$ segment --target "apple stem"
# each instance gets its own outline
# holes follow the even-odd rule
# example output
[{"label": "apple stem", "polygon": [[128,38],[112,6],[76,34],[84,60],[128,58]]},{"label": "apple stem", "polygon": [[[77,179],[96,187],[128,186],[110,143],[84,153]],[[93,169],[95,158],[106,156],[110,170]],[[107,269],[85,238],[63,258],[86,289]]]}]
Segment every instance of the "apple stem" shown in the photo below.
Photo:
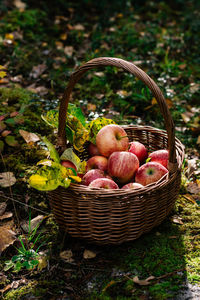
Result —
[{"label": "apple stem", "polygon": [[120,136],[118,139],[120,140],[124,138],[125,138],[129,137],[126,135],[124,136]]}]

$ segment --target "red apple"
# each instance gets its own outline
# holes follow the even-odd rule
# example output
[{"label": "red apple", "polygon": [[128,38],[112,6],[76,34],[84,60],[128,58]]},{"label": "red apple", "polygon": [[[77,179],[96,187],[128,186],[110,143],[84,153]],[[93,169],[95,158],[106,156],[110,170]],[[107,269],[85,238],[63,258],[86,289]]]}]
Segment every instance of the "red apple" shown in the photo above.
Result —
[{"label": "red apple", "polygon": [[140,167],[137,171],[135,177],[135,182],[139,183],[145,186],[151,183],[153,183],[157,181],[165,175],[168,171],[164,166],[159,163],[155,162],[148,162]]},{"label": "red apple", "polygon": [[159,150],[152,152],[149,156],[149,158],[151,158],[150,162],[157,162],[161,164],[166,168],[168,168],[168,162],[169,154],[168,150]]},{"label": "red apple", "polygon": [[111,154],[108,160],[108,172],[110,176],[114,178],[121,183],[126,183],[130,181],[139,167],[139,161],[136,155],[130,152],[126,151],[121,151],[119,152],[115,152]]},{"label": "red apple", "polygon": [[127,134],[123,128],[118,125],[112,124],[108,125],[107,125],[102,128],[101,128],[96,137],[96,144],[98,149],[101,154],[102,155],[108,157],[114,152],[119,151],[124,151],[128,150],[129,141],[127,135]]},{"label": "red apple", "polygon": [[104,171],[107,170],[108,160],[106,157],[102,156],[95,156],[91,157],[87,162],[86,169],[86,171],[88,171],[92,169],[99,169]]},{"label": "red apple", "polygon": [[123,186],[121,189],[134,189],[141,188],[144,186],[138,183],[132,182],[130,183],[129,183]]},{"label": "red apple", "polygon": [[98,178],[105,178],[105,175],[103,171],[98,169],[94,169],[90,170],[84,175],[82,179],[82,183],[83,185],[87,185],[87,186],[94,180]]},{"label": "red apple", "polygon": [[141,164],[142,163],[143,163],[148,156],[148,152],[145,146],[141,143],[137,141],[134,141],[129,144],[130,146],[128,151],[136,155],[138,158]]},{"label": "red apple", "polygon": [[112,189],[119,189],[118,185],[112,180],[107,178],[100,178],[96,179],[89,184],[89,187],[94,188]]},{"label": "red apple", "polygon": [[61,165],[67,168],[71,168],[75,169],[76,172],[77,170],[77,169],[75,165],[73,165],[75,164],[68,160],[62,160],[61,163]]},{"label": "red apple", "polygon": [[100,153],[96,145],[92,143],[90,143],[88,147],[88,149],[90,156],[100,155]]}]

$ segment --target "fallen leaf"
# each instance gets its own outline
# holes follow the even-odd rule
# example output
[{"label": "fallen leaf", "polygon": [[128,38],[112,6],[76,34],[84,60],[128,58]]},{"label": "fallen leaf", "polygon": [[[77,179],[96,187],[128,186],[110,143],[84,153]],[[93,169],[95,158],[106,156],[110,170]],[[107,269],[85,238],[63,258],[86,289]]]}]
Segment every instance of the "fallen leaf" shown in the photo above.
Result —
[{"label": "fallen leaf", "polygon": [[38,65],[33,67],[31,72],[30,75],[31,77],[35,79],[37,78],[46,70],[47,66],[44,64],[40,64]]},{"label": "fallen leaf", "polygon": [[18,8],[22,13],[24,11],[26,7],[26,3],[25,3],[20,0],[14,0],[14,3],[13,3],[17,9]]},{"label": "fallen leaf", "polygon": [[64,260],[65,260],[65,261],[70,263],[74,261],[73,257],[72,259],[73,255],[73,254],[71,250],[64,250],[66,251],[62,251],[60,254],[60,258]]},{"label": "fallen leaf", "polygon": [[190,177],[197,168],[197,159],[195,158],[188,160],[187,163],[188,164],[186,174],[189,179]]},{"label": "fallen leaf", "polygon": [[7,135],[5,138],[5,142],[10,146],[13,147],[17,147],[19,144],[17,140],[16,140],[14,136]]},{"label": "fallen leaf", "polygon": [[19,130],[20,135],[23,137],[26,142],[26,143],[30,143],[32,142],[34,143],[40,140],[40,138],[34,133],[29,132],[24,130]]},{"label": "fallen leaf", "polygon": [[172,218],[172,222],[178,224],[183,225],[184,224],[181,217],[177,216],[173,216]]},{"label": "fallen leaf", "polygon": [[192,119],[190,118],[194,116],[194,113],[187,111],[189,112],[182,113],[181,115],[184,122],[187,123]]},{"label": "fallen leaf", "polygon": [[97,110],[96,109],[96,105],[91,103],[88,103],[87,105],[87,109],[93,111]]},{"label": "fallen leaf", "polygon": [[180,70],[184,70],[185,69],[187,65],[184,63],[185,64],[181,64],[178,66]]},{"label": "fallen leaf", "polygon": [[95,75],[99,77],[104,77],[104,72],[94,72],[94,76]]},{"label": "fallen leaf", "polygon": [[6,223],[1,226],[0,227],[0,254],[7,248],[15,242],[16,238],[16,233],[10,229],[13,227],[13,223],[9,222],[7,223]]},{"label": "fallen leaf", "polygon": [[188,200],[194,204],[197,204],[195,200],[196,199],[192,199],[194,198],[190,195],[188,194],[183,195],[184,198]]},{"label": "fallen leaf", "polygon": [[20,285],[25,284],[27,284],[27,279],[23,278],[22,279],[13,281],[11,284],[11,288],[13,289],[17,289]]},{"label": "fallen leaf", "polygon": [[67,56],[71,57],[74,51],[74,50],[73,46],[67,46],[64,48],[64,52]]},{"label": "fallen leaf", "polygon": [[7,206],[6,202],[2,202],[1,204],[0,202],[0,216],[2,216],[3,215],[5,211]]},{"label": "fallen leaf", "polygon": [[37,269],[40,271],[46,268],[48,264],[47,256],[43,255],[39,257],[38,260],[39,263],[38,264]]},{"label": "fallen leaf", "polygon": [[117,90],[117,95],[118,95],[122,98],[127,97],[128,96],[128,92],[125,90],[119,90],[118,92]]},{"label": "fallen leaf", "polygon": [[83,258],[86,259],[91,259],[96,257],[96,253],[93,252],[93,251],[85,249],[83,254]]},{"label": "fallen leaf", "polygon": [[5,212],[4,214],[0,216],[0,221],[2,221],[2,220],[11,218],[13,215],[13,213],[11,212]]},{"label": "fallen leaf", "polygon": [[197,185],[199,184],[192,182],[190,182],[187,186],[187,191],[192,194],[199,194],[200,192],[200,186]]},{"label": "fallen leaf", "polygon": [[81,24],[77,24],[73,26],[73,30],[82,31],[86,30],[85,29],[85,27]]},{"label": "fallen leaf", "polygon": [[67,40],[67,33],[66,32],[60,35],[60,39],[64,41]]},{"label": "fallen leaf", "polygon": [[115,282],[117,281],[112,280],[103,288],[102,292],[105,293],[108,288],[117,283]]},{"label": "fallen leaf", "polygon": [[24,231],[28,233],[28,232],[32,232],[36,227],[36,226],[40,227],[39,226],[42,222],[44,218],[44,215],[38,215],[37,217],[33,218],[30,222],[30,227],[29,225],[29,221],[22,222],[21,226]]},{"label": "fallen leaf", "polygon": [[14,117],[18,115],[20,113],[16,111],[11,113],[10,112],[10,117]]},{"label": "fallen leaf", "polygon": [[133,280],[133,282],[139,285],[144,286],[149,285],[151,280],[155,279],[155,277],[153,276],[148,277],[147,279],[141,280],[137,277],[139,276],[135,276],[132,280]]},{"label": "fallen leaf", "polygon": [[2,172],[4,173],[0,173],[0,186],[3,187],[8,187],[14,185],[16,183],[16,179],[13,173],[11,172]]},{"label": "fallen leaf", "polygon": [[190,91],[191,93],[195,93],[195,92],[199,91],[200,85],[200,84],[196,83],[191,83],[190,86]]},{"label": "fallen leaf", "polygon": [[13,131],[8,130],[4,130],[1,134],[2,137],[5,137],[11,133]]},{"label": "fallen leaf", "polygon": [[59,50],[63,49],[64,47],[63,43],[59,41],[56,41],[55,44],[56,44],[56,48]]}]

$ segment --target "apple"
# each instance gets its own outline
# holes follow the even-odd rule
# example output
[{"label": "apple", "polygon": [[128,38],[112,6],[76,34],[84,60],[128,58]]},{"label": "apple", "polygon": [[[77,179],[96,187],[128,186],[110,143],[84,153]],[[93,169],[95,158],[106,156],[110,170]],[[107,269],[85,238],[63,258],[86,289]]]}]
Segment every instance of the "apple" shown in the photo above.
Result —
[{"label": "apple", "polygon": [[105,175],[103,171],[98,169],[93,169],[91,170],[90,170],[86,173],[84,175],[82,179],[82,183],[83,185],[87,185],[87,186],[94,180],[98,178],[105,178]]},{"label": "apple", "polygon": [[129,183],[123,186],[121,189],[134,189],[141,188],[144,186],[138,183],[132,182],[130,183]]},{"label": "apple", "polygon": [[143,163],[148,156],[148,152],[145,146],[141,143],[137,141],[134,141],[129,144],[130,146],[128,151],[136,155],[138,158],[141,164],[142,163]]},{"label": "apple", "polygon": [[86,167],[86,171],[88,171],[92,169],[99,169],[104,171],[107,170],[108,160],[107,158],[103,156],[97,155],[98,156],[94,156],[90,158],[87,162]]},{"label": "apple", "polygon": [[61,165],[67,168],[71,168],[75,169],[76,172],[77,170],[77,169],[75,165],[73,165],[75,164],[68,160],[62,160],[61,163]]},{"label": "apple", "polygon": [[107,178],[100,178],[93,180],[89,185],[89,187],[94,188],[112,189],[119,189],[118,185],[112,180]]},{"label": "apple", "polygon": [[139,167],[139,161],[136,155],[130,152],[126,151],[121,151],[119,152],[113,152],[110,156],[108,160],[108,172],[110,176],[114,178],[121,183],[126,183],[130,181]]},{"label": "apple", "polygon": [[100,153],[96,145],[92,143],[90,143],[88,147],[88,151],[90,155],[91,156],[100,155]]},{"label": "apple", "polygon": [[157,181],[165,175],[168,171],[164,166],[159,163],[155,162],[149,162],[139,167],[139,168],[136,173],[135,178],[135,182],[138,183],[139,183],[145,186],[151,183],[153,183]]},{"label": "apple", "polygon": [[113,124],[109,124],[100,129],[101,130],[97,133],[96,140],[96,144],[99,151],[103,156],[108,157],[114,152],[119,151],[124,151],[128,150],[129,142],[127,135],[127,134],[123,128],[118,125]]},{"label": "apple", "polygon": [[166,168],[168,168],[168,164],[169,154],[168,150],[162,149],[164,150],[159,150],[152,152],[149,156],[149,158],[151,158],[150,162],[157,162],[161,164]]}]

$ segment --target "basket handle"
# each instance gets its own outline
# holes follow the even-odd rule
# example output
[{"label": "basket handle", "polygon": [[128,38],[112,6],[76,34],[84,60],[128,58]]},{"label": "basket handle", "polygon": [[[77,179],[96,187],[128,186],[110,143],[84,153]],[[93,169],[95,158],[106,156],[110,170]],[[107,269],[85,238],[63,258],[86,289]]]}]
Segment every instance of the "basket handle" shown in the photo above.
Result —
[{"label": "basket handle", "polygon": [[132,63],[119,58],[105,57],[98,57],[100,58],[95,58],[89,61],[77,69],[70,77],[68,85],[65,90],[63,96],[61,100],[59,111],[59,117],[58,138],[57,145],[62,149],[66,149],[66,135],[65,131],[66,121],[66,117],[68,105],[71,93],[75,85],[82,76],[89,70],[97,67],[106,66],[113,66],[121,68],[130,73],[134,75],[146,84],[152,92],[158,103],[159,107],[164,119],[165,126],[168,136],[169,160],[168,168],[170,173],[174,173],[177,169],[176,155],[175,150],[175,129],[173,121],[166,102],[164,97],[161,91],[155,82],[141,69]]}]

